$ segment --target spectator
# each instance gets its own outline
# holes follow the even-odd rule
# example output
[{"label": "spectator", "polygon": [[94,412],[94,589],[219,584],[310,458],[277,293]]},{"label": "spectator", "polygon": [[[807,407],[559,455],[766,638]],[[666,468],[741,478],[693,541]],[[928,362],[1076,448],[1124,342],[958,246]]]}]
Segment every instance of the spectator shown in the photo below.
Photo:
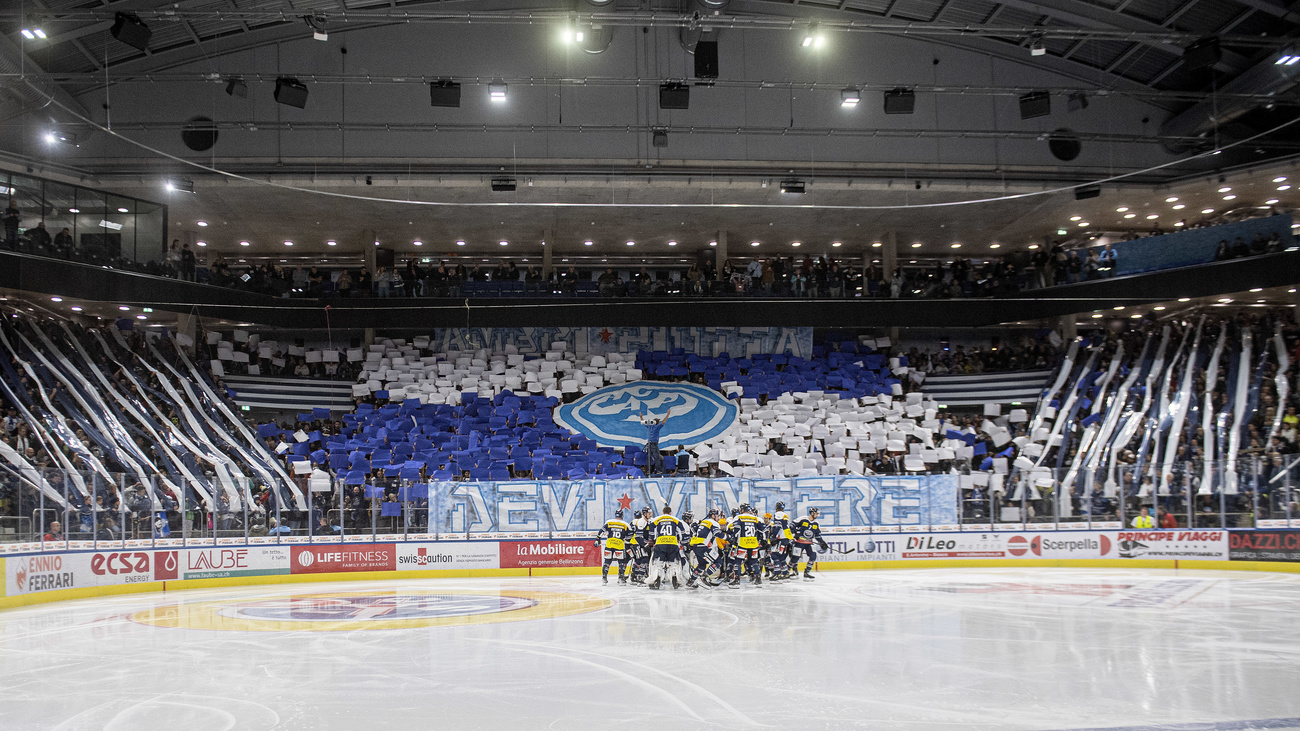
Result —
[{"label": "spectator", "polygon": [[17,249],[18,230],[21,220],[21,215],[16,202],[13,198],[10,198],[8,205],[3,214],[5,233],[5,246],[10,249]]},{"label": "spectator", "polygon": [[49,542],[64,541],[64,537],[61,523],[57,521],[54,521],[50,523],[48,532],[44,534],[43,539],[44,541]]},{"label": "spectator", "polygon": [[181,263],[182,279],[192,282],[195,281],[196,263],[196,259],[193,251],[191,251],[188,243],[183,245],[181,253]]},{"label": "spectator", "polygon": [[1134,517],[1131,522],[1131,527],[1135,529],[1150,529],[1155,527],[1154,519],[1150,516],[1149,508],[1142,507],[1139,515]]}]

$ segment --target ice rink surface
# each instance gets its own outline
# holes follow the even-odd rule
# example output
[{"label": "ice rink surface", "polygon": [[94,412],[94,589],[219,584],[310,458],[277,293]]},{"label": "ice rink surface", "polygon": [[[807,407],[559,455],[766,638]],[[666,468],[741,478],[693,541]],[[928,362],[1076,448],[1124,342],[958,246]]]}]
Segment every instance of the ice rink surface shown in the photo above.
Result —
[{"label": "ice rink surface", "polygon": [[1268,573],[1011,568],[997,569],[826,572],[819,579],[736,589],[660,591],[600,585],[598,577],[324,583],[146,594],[50,604],[0,612],[0,729],[387,729],[696,729],[765,727],[787,729],[1300,729],[1300,576]]}]

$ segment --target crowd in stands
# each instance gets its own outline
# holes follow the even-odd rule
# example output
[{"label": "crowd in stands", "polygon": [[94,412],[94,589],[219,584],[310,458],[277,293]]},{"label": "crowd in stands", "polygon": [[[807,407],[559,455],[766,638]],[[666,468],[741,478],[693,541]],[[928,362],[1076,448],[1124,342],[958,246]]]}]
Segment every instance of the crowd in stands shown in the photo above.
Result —
[{"label": "crowd in stands", "polygon": [[[556,424],[553,409],[605,385],[645,380],[690,381],[712,388],[737,403],[741,421],[730,434],[663,454],[664,470],[680,476],[779,479],[814,475],[952,473],[962,474],[961,512],[964,522],[1132,519],[1143,507],[1175,525],[1249,525],[1255,518],[1300,516],[1291,488],[1300,422],[1293,384],[1300,343],[1288,311],[1263,310],[1204,323],[1196,361],[1186,359],[1198,322],[1134,321],[1122,332],[1102,331],[1080,342],[1060,390],[1036,409],[941,411],[924,393],[925,374],[986,372],[1015,367],[1056,367],[1064,354],[1058,340],[1045,336],[996,348],[913,348],[897,353],[875,343],[829,337],[808,359],[782,355],[700,357],[676,350],[576,357],[560,343],[539,358],[510,352],[436,353],[402,339],[376,343],[356,365],[356,408],[347,414],[318,409],[289,421],[247,424],[248,440],[239,436],[240,423],[218,374],[186,370],[188,360],[167,337],[150,342],[141,333],[84,330],[16,318],[5,320],[7,350],[0,362],[0,516],[32,518],[41,534],[110,539],[186,532],[191,535],[338,532],[385,526],[415,531],[429,524],[429,484],[465,480],[638,478],[654,463],[641,448],[605,448]],[[1150,429],[1137,429],[1115,448],[1115,469],[1106,463],[1067,480],[1085,430],[1100,428],[1113,409],[1134,410],[1144,401],[1141,379],[1120,402],[1111,400],[1123,377],[1150,362],[1165,327],[1170,328],[1165,364],[1174,370],[1152,382],[1168,400],[1176,399],[1182,376],[1191,367],[1188,411],[1169,475],[1149,443]],[[1226,454],[1218,452],[1206,483],[1202,413],[1208,355],[1222,328],[1227,342],[1212,389],[1212,409],[1232,413],[1235,366],[1247,334],[1251,334],[1251,388],[1243,415],[1235,481],[1223,477]],[[69,503],[62,513],[26,474],[39,472]],[[97,398],[71,372],[104,374]],[[1097,378],[1122,345],[1120,368],[1108,385]],[[70,469],[84,476],[85,494],[65,476]],[[1282,338],[1287,369],[1281,373],[1275,338]],[[266,345],[251,338],[243,353]],[[1091,416],[1086,410],[1096,397],[1103,401]],[[325,480],[326,490],[311,490],[312,481]]]}]

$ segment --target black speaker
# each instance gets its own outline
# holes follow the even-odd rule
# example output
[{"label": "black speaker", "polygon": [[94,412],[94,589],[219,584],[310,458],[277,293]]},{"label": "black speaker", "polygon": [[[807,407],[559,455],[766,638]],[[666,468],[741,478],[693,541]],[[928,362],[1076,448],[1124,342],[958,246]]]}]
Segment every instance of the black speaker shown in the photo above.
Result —
[{"label": "black speaker", "polygon": [[1045,116],[1051,114],[1050,103],[1050,94],[1046,91],[1036,91],[1023,95],[1019,98],[1020,114],[1022,120]]},{"label": "black speaker", "polygon": [[915,100],[915,95],[913,91],[902,88],[897,88],[884,93],[884,112],[887,114],[911,114],[914,112]]},{"label": "black speaker", "polygon": [[[212,119],[202,116],[191,117],[180,134],[184,143],[192,151],[201,152],[211,149],[217,141],[219,134],[213,123]],[[189,192],[193,192],[191,182],[191,188]]]},{"label": "black speaker", "polygon": [[1189,71],[1194,71],[1212,67],[1218,63],[1222,56],[1218,37],[1207,37],[1193,43],[1184,49],[1182,67]]},{"label": "black speaker", "polygon": [[1071,161],[1078,157],[1081,151],[1081,140],[1070,130],[1063,127],[1052,132],[1048,139],[1049,150],[1056,159],[1063,161]]},{"label": "black speaker", "polygon": [[660,86],[659,105],[660,109],[678,109],[682,110],[689,109],[689,87],[683,84],[675,83],[667,83]]},{"label": "black speaker", "polygon": [[715,79],[719,77],[718,41],[705,41],[701,40],[696,43],[694,58],[694,70],[696,78],[705,79]]},{"label": "black speaker", "polygon": [[438,107],[447,107],[458,108],[460,104],[461,88],[459,83],[444,79],[430,83],[430,90],[431,106]]},{"label": "black speaker", "polygon": [[1083,200],[1100,197],[1101,189],[1099,185],[1089,185],[1075,188],[1075,196],[1076,200]]},{"label": "black speaker", "polygon": [[308,90],[306,86],[293,77],[279,77],[276,81],[274,96],[276,102],[301,109],[305,109],[308,96]]},{"label": "black speaker", "polygon": [[136,16],[118,11],[115,15],[115,20],[110,29],[111,35],[116,39],[141,51],[146,50],[152,33],[150,29]]},{"label": "black speaker", "polygon": [[512,192],[517,190],[516,179],[506,178],[491,179],[491,190],[495,192]]}]

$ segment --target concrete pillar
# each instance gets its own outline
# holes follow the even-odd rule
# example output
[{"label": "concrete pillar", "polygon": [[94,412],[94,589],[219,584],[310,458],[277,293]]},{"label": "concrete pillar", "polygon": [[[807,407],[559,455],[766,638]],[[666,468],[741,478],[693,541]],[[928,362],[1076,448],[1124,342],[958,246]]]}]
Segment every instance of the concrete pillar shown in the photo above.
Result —
[{"label": "concrete pillar", "polygon": [[896,231],[890,230],[885,233],[881,240],[883,245],[881,251],[881,264],[884,276],[886,280],[890,279],[898,265],[898,239]]},{"label": "concrete pillar", "polygon": [[364,265],[373,275],[377,270],[376,263],[376,253],[375,249],[376,231],[372,229],[361,230],[360,234]]},{"label": "concrete pillar", "polygon": [[717,275],[721,280],[724,266],[728,260],[727,243],[727,232],[724,230],[719,230],[716,237],[717,244],[715,254],[715,264]]},{"label": "concrete pillar", "polygon": [[1078,336],[1076,315],[1070,314],[1061,316],[1058,321],[1058,326],[1062,340],[1068,343]]},{"label": "concrete pillar", "polygon": [[177,327],[176,332],[178,335],[183,334],[187,336],[197,343],[197,339],[196,335],[197,329],[197,317],[190,314],[177,314]]},{"label": "concrete pillar", "polygon": [[555,247],[555,235],[553,229],[548,229],[543,232],[542,272],[543,276],[549,276],[553,270],[553,251]]}]

